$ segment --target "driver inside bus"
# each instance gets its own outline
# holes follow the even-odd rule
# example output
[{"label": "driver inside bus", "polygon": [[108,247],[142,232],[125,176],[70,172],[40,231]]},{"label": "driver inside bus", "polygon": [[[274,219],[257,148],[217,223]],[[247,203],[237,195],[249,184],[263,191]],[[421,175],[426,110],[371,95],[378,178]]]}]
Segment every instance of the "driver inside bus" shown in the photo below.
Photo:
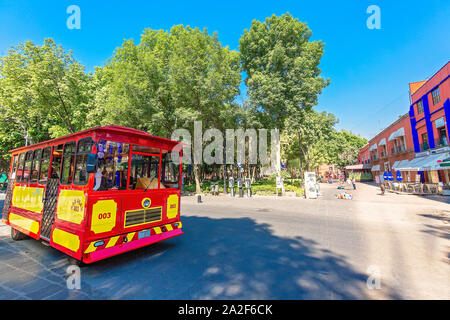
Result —
[{"label": "driver inside bus", "polygon": [[95,191],[104,191],[108,190],[108,174],[107,170],[102,170],[104,171],[100,173],[100,168],[96,174],[96,178],[95,183],[96,183],[93,189]]}]

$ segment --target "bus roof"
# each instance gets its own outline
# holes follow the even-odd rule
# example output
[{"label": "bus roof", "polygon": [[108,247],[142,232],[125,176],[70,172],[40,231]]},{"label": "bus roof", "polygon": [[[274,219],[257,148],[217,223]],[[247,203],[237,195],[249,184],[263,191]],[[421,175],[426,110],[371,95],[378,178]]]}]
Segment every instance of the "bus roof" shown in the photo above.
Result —
[{"label": "bus roof", "polygon": [[150,134],[144,131],[126,127],[115,125],[110,125],[106,126],[100,127],[95,127],[91,128],[53,139],[40,142],[31,145],[25,146],[10,150],[12,153],[23,150],[32,149],[39,146],[55,143],[59,141],[63,141],[74,137],[96,131],[108,132],[126,135],[131,135],[143,137],[148,138],[153,141],[165,143],[172,147],[178,144],[186,145],[186,144],[176,141],[165,138],[150,135]]}]

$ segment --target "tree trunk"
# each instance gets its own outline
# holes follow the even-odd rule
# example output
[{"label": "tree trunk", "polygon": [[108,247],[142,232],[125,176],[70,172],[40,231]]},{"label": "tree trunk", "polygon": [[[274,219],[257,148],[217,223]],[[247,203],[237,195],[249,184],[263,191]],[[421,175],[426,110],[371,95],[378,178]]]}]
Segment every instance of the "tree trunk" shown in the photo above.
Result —
[{"label": "tree trunk", "polygon": [[302,155],[303,151],[301,146],[301,142],[300,129],[298,132],[299,151],[299,166],[300,178],[303,179],[303,175],[302,160]]},{"label": "tree trunk", "polygon": [[200,169],[198,164],[194,164],[193,171],[195,180],[196,188],[196,193],[201,193],[200,173]]},{"label": "tree trunk", "polygon": [[254,183],[256,175],[256,173],[257,165],[253,165],[251,179],[251,183]]},{"label": "tree trunk", "polygon": [[310,170],[310,156],[309,158],[310,152],[310,148],[308,144],[307,147],[307,151],[306,164],[306,168],[309,173]]}]

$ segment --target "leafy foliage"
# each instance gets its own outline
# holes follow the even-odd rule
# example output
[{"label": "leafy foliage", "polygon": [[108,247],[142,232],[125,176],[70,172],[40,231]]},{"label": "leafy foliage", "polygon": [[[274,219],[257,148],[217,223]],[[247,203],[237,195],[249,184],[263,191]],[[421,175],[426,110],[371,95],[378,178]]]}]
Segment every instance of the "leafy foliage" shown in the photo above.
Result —
[{"label": "leafy foliage", "polygon": [[[0,58],[0,169],[9,167],[9,149],[72,133],[92,126],[114,124],[137,128],[158,136],[167,137],[177,128],[187,128],[193,137],[193,122],[202,120],[203,128],[215,128],[221,130],[236,128],[277,128],[281,130],[283,159],[288,160],[290,167],[309,170],[323,162],[334,163],[342,166],[352,161],[358,150],[366,141],[348,131],[336,131],[334,127],[338,120],[333,115],[325,112],[319,113],[313,109],[323,88],[329,84],[329,80],[322,77],[319,64],[325,48],[323,42],[310,40],[312,33],[306,24],[286,13],[280,16],[273,15],[262,22],[254,20],[249,30],[245,30],[240,40],[240,53],[220,44],[217,34],[181,25],[173,26],[169,31],[145,29],[138,44],[131,40],[125,40],[103,67],[97,67],[94,74],[86,73],[84,66],[75,60],[71,51],[66,51],[51,39],[46,39],[41,46],[28,41],[11,48],[5,56]],[[237,101],[242,73],[246,75],[247,99]],[[209,169],[194,165],[197,192],[201,189],[200,171]]]},{"label": "leafy foliage", "polygon": [[160,136],[169,137],[174,128],[192,128],[194,120],[202,120],[205,126],[220,128],[224,123],[234,118],[233,114],[237,107],[233,102],[235,97],[239,92],[240,74],[238,53],[220,45],[216,34],[211,36],[205,31],[180,25],[172,27],[171,32],[147,29],[143,32],[140,43],[136,45],[133,40],[127,40],[119,47],[103,69],[98,68],[95,73],[101,85],[95,97],[97,107],[89,115],[89,124],[118,124],[144,130]]},{"label": "leafy foliage", "polygon": [[254,112],[258,114],[262,122],[268,127],[276,127],[283,131],[285,125],[285,119],[297,117],[299,109],[309,109],[317,104],[317,97],[323,88],[328,85],[328,81],[320,76],[321,71],[318,66],[324,51],[324,44],[319,41],[309,41],[312,33],[306,24],[287,13],[279,17],[274,14],[263,22],[253,20],[250,30],[245,30],[240,40],[240,46],[242,69],[247,75],[245,82],[248,89],[248,93]]},{"label": "leafy foliage", "polygon": [[84,67],[74,59],[71,52],[65,52],[63,48],[51,39],[46,39],[43,45],[36,45],[29,41],[9,49],[8,54],[0,59],[0,154],[6,158],[7,150],[24,145],[26,141],[33,143],[78,131],[84,128],[87,111],[91,106],[91,75],[85,73]]}]

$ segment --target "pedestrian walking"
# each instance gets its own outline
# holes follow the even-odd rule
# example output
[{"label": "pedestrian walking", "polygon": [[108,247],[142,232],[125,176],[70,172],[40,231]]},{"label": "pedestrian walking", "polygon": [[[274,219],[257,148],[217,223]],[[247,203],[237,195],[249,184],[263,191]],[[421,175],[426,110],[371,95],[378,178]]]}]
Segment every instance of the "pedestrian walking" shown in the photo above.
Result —
[{"label": "pedestrian walking", "polygon": [[385,188],[384,183],[381,183],[380,186],[381,191],[381,195],[384,195],[385,192]]},{"label": "pedestrian walking", "polygon": [[354,177],[352,180],[353,189],[356,190],[356,181]]}]

